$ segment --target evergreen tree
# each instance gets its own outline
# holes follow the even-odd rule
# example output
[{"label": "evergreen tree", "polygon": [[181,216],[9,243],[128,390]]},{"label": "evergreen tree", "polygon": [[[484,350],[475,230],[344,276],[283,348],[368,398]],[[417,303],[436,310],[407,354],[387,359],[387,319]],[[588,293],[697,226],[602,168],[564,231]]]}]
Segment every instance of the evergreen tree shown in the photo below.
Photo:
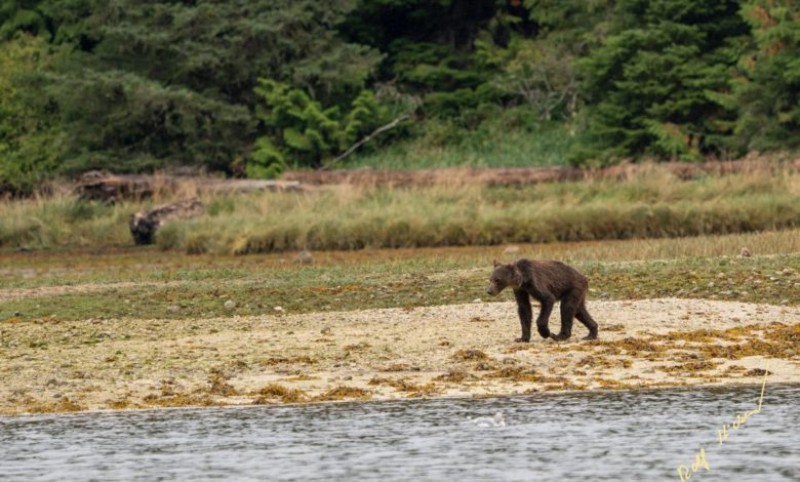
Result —
[{"label": "evergreen tree", "polygon": [[800,2],[793,0],[773,1],[754,0],[745,2],[742,11],[744,17],[752,27],[756,50],[745,55],[740,63],[743,75],[736,84],[735,95],[732,99],[739,108],[740,114],[736,128],[737,133],[733,145],[738,153],[753,151],[794,150],[800,148]]},{"label": "evergreen tree", "polygon": [[497,0],[438,0],[434,2],[423,0],[361,0],[342,25],[341,30],[350,41],[373,46],[386,54],[378,73],[378,80],[399,84],[404,91],[419,95],[422,99],[421,113],[434,117],[457,118],[464,112],[475,108],[479,103],[494,101],[488,82],[492,75],[473,55],[476,40],[482,30],[486,28],[501,9]]},{"label": "evergreen tree", "polygon": [[248,168],[248,177],[273,177],[278,174],[289,164],[317,167],[321,167],[325,159],[341,152],[374,129],[385,119],[386,111],[379,105],[372,91],[365,90],[354,99],[347,113],[343,115],[339,106],[324,108],[321,103],[313,99],[304,91],[270,79],[261,79],[255,92],[263,98],[257,109],[257,114],[265,128],[267,134],[257,140],[253,155],[254,161]]},{"label": "evergreen tree", "polygon": [[66,75],[57,88],[68,128],[74,134],[68,170],[80,170],[107,162],[108,158],[118,159],[121,170],[138,170],[169,165],[198,165],[229,172],[249,163],[250,147],[256,135],[258,123],[253,111],[257,99],[254,89],[260,76],[293,83],[315,97],[332,102],[345,102],[357,95],[380,55],[368,48],[338,41],[334,27],[351,7],[351,1],[332,0],[326,2],[278,0],[185,2],[114,0],[96,8],[88,22],[90,36],[99,40],[89,52],[84,52],[77,61],[89,69],[79,77]]},{"label": "evergreen tree", "polygon": [[[576,116],[580,107],[580,81],[577,60],[599,44],[604,33],[602,26],[611,10],[609,0],[596,0],[589,2],[582,0],[525,0],[523,10],[515,12],[523,17],[502,13],[496,16],[483,36],[477,41],[478,56],[485,64],[498,71],[491,83],[505,95],[504,100],[509,104],[521,103],[531,109],[541,121],[549,121],[553,119],[570,120]],[[498,24],[506,24],[507,36],[487,35],[499,31]]]},{"label": "evergreen tree", "polygon": [[41,174],[72,173],[102,167],[128,172],[174,165],[202,166],[215,170],[244,172],[260,127],[254,110],[259,98],[254,90],[260,77],[289,83],[321,103],[346,106],[361,93],[368,78],[381,57],[376,50],[340,40],[336,27],[355,4],[355,0],[250,0],[187,2],[160,0],[14,0],[0,6],[0,34],[8,40],[21,32],[34,34],[53,45],[63,46],[56,61],[51,62],[37,89],[38,95],[52,100],[49,118],[67,134],[59,145],[58,165]]},{"label": "evergreen tree", "polygon": [[55,107],[51,99],[42,92],[45,85],[44,73],[54,58],[49,46],[41,39],[25,34],[17,34],[14,39],[5,43],[0,51],[0,192],[9,191],[19,193],[28,193],[58,168],[61,151],[65,136],[54,113]]},{"label": "evergreen tree", "polygon": [[732,71],[746,42],[747,26],[738,14],[738,2],[733,0],[679,0],[667,2],[648,0],[625,0],[618,4],[612,34],[602,46],[592,52],[582,65],[586,78],[584,88],[590,108],[582,150],[576,153],[575,160],[585,162],[590,159],[602,162],[628,157],[652,156],[657,158],[693,160],[707,154],[718,154],[724,147],[725,140],[731,135],[736,113],[735,109],[720,100],[720,95],[731,91]]}]

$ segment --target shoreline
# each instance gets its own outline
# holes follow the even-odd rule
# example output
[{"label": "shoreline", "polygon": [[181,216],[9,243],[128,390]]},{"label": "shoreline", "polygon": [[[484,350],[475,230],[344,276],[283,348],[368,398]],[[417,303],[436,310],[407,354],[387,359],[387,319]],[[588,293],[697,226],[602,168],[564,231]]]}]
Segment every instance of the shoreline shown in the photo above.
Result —
[{"label": "shoreline", "polygon": [[[527,344],[512,342],[520,330],[512,301],[426,307],[218,318],[195,320],[147,320],[129,319],[58,321],[41,320],[0,325],[4,342],[0,362],[0,416],[113,410],[252,405],[288,405],[340,401],[373,401],[415,399],[495,397],[604,390],[699,387],[759,384],[769,359],[768,384],[800,383],[800,358],[794,341],[800,332],[800,308],[713,300],[667,298],[635,301],[589,301],[589,310],[600,323],[600,341],[581,342],[585,327],[576,323],[570,342],[537,339]],[[552,316],[551,328],[559,322]]]},{"label": "shoreline", "polygon": [[[136,408],[127,408],[123,409],[105,408],[79,411],[45,412],[6,414],[0,413],[0,419],[49,416],[77,416],[93,414],[145,413],[150,412],[191,410],[228,409],[296,408],[305,406],[326,404],[330,405],[367,404],[388,404],[408,402],[429,402],[459,400],[482,400],[527,398],[535,396],[548,397],[560,397],[566,395],[590,395],[627,392],[646,393],[665,391],[725,390],[734,388],[744,390],[750,388],[757,389],[760,394],[762,382],[734,382],[709,385],[704,384],[649,387],[634,387],[622,389],[599,388],[579,391],[573,390],[539,392],[535,394],[521,395],[507,395],[501,394],[485,396],[442,396],[423,398],[394,398],[359,400],[350,399],[313,402],[301,402],[274,404],[244,404],[210,405],[158,406]],[[772,383],[767,379],[765,395],[769,395],[769,387],[789,388],[800,387],[800,381]]]}]

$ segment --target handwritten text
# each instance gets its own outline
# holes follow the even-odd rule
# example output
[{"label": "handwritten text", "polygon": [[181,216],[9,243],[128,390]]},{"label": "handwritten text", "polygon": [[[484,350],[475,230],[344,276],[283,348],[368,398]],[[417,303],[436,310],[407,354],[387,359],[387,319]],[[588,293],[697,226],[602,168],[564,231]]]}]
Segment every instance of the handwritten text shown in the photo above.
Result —
[{"label": "handwritten text", "polygon": [[[732,424],[723,424],[718,432],[719,444],[722,445],[729,437],[731,430],[738,430],[752,416],[758,413],[761,413],[766,383],[766,377],[769,372],[765,369],[763,382],[757,408],[738,414]],[[694,461],[690,466],[684,465],[680,465],[677,469],[678,474],[681,482],[685,482],[691,479],[694,474],[702,468],[710,472],[710,465],[707,460],[705,450],[701,447],[695,457]]]}]

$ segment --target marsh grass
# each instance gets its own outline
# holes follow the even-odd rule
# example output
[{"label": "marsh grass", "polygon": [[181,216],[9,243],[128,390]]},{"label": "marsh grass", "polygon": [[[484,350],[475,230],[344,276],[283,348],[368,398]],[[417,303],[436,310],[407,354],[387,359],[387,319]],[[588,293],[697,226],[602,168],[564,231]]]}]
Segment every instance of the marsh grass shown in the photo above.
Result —
[{"label": "marsh grass", "polygon": [[433,246],[495,245],[505,243],[538,243],[608,239],[665,238],[748,232],[791,228],[800,224],[800,183],[795,175],[775,177],[765,172],[737,176],[713,177],[682,181],[666,171],[653,168],[631,179],[621,181],[604,179],[520,187],[491,187],[461,184],[456,180],[428,187],[412,188],[342,186],[308,194],[270,193],[236,198],[235,208],[225,213],[187,221],[162,235],[158,243],[165,249],[181,249],[193,253],[252,254],[304,249],[317,250],[347,250],[369,248],[413,248]]},{"label": "marsh grass", "polygon": [[98,203],[81,201],[74,197],[61,195],[51,197],[37,197],[32,199],[11,201],[6,200],[0,201],[0,247],[32,249],[50,249],[62,247],[110,246],[131,244],[127,222],[132,207],[107,205]]},{"label": "marsh grass", "polygon": [[[352,250],[368,248],[413,248],[437,246],[463,246],[645,238],[668,238],[787,229],[800,225],[800,175],[788,172],[777,176],[766,169],[735,175],[682,180],[661,167],[653,166],[620,179],[595,178],[577,182],[540,184],[522,187],[493,187],[469,184],[453,178],[428,187],[406,188],[344,185],[303,193],[283,192],[212,196],[204,196],[208,214],[197,218],[172,222],[159,231],[156,242],[160,249],[195,254],[250,254],[302,250]],[[123,203],[111,206],[60,196],[0,203],[0,247],[34,249],[85,246],[99,248],[127,246],[133,244],[127,229],[128,216],[133,212],[150,207],[153,203]]]}]

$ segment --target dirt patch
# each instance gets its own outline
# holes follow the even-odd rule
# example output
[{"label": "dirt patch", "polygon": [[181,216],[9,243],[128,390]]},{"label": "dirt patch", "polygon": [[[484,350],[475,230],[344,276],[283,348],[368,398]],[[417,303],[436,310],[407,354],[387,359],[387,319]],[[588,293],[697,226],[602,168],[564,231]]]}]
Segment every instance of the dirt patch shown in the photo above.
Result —
[{"label": "dirt patch", "polygon": [[112,319],[69,322],[53,320],[0,322],[0,414],[177,406],[296,403],[349,399],[370,400],[425,397],[511,395],[556,390],[622,389],[663,386],[758,383],[768,369],[768,383],[800,382],[800,308],[702,300],[659,299],[636,301],[592,302],[590,309],[600,324],[600,341],[579,342],[584,328],[576,326],[573,340],[564,342],[536,339],[529,344],[513,343],[520,331],[513,303],[483,303],[417,308],[185,320]]}]

